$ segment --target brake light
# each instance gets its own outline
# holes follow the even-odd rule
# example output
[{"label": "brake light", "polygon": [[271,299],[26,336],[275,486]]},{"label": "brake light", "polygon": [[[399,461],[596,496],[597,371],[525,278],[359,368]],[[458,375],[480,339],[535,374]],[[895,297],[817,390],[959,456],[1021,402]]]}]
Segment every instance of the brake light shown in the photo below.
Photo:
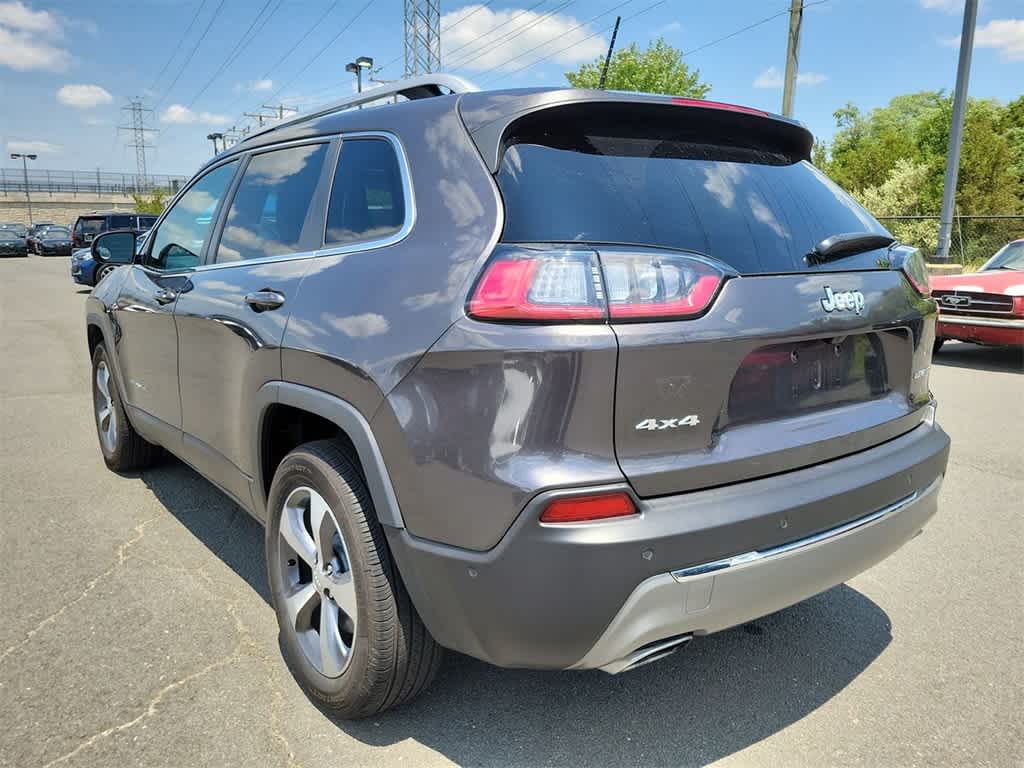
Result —
[{"label": "brake light", "polygon": [[699,316],[711,305],[725,277],[724,273],[711,264],[695,256],[657,252],[604,251],[599,255],[591,250],[531,250],[501,245],[477,282],[468,306],[468,314],[479,319],[536,322],[589,322],[606,320],[682,319]]},{"label": "brake light", "polygon": [[927,297],[931,295],[929,275],[925,261],[919,250],[915,249],[903,259],[900,268],[903,273],[914,288],[921,296]]},{"label": "brake light", "polygon": [[555,499],[546,507],[540,517],[541,523],[569,523],[586,522],[635,515],[637,511],[631,497],[625,491]]},{"label": "brake light", "polygon": [[675,97],[671,99],[672,104],[684,106],[715,109],[755,115],[763,117],[769,117],[768,113],[763,111],[748,107],[726,103],[696,99],[684,98]]},{"label": "brake light", "polygon": [[485,319],[532,321],[591,321],[605,319],[604,300],[596,254],[591,251],[534,251],[514,249],[500,251],[488,264],[475,289],[469,305],[469,315]]},{"label": "brake light", "polygon": [[602,255],[609,314],[612,319],[661,319],[693,317],[702,314],[710,305],[724,279],[723,273],[707,263],[688,256],[640,254],[614,254]]}]

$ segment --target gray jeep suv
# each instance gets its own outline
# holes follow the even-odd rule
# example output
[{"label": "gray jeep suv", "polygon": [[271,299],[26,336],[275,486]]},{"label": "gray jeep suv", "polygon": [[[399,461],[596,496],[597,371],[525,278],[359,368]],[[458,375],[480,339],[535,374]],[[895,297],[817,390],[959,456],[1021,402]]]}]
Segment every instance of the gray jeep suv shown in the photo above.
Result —
[{"label": "gray jeep suv", "polygon": [[[171,202],[132,263],[118,268],[88,297],[86,318],[99,442],[107,465],[117,471],[145,467],[164,449],[184,460],[265,524],[268,577],[286,662],[309,696],[344,717],[370,716],[410,699],[428,685],[446,647],[505,667],[623,671],[661,657],[693,639],[778,610],[851,578],[913,539],[934,513],[950,442],[937,423],[928,381],[937,314],[920,254],[895,242],[873,217],[808,162],[813,137],[800,124],[752,109],[678,98],[579,90],[470,91],[456,78],[437,76],[398,84],[403,102],[355,111],[353,99],[263,131],[214,158]],[[133,232],[98,235],[93,251],[134,253]]]}]

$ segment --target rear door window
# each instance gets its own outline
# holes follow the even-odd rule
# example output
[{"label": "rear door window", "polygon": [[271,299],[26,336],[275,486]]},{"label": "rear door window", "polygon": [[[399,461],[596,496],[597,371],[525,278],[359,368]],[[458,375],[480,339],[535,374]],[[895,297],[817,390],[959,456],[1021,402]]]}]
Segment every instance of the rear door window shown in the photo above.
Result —
[{"label": "rear door window", "polygon": [[387,139],[358,138],[344,140],[334,178],[329,206],[325,241],[327,245],[347,244],[382,240],[398,233],[405,223],[406,211],[402,176],[394,146]]},{"label": "rear door window", "polygon": [[719,259],[742,273],[788,272],[806,269],[804,257],[821,239],[838,233],[864,231],[887,234],[886,230],[864,209],[808,162],[791,162],[776,154],[660,139],[581,134],[577,137],[553,136],[552,145],[538,142],[514,144],[505,151],[497,177],[506,208],[504,242],[584,242],[636,244],[694,251]]},{"label": "rear door window", "polygon": [[133,217],[130,215],[113,215],[109,217],[109,229],[125,229],[132,228],[132,223]]},{"label": "rear door window", "polygon": [[231,262],[281,255],[301,250],[304,230],[311,211],[311,202],[319,182],[329,145],[320,143],[287,148],[254,155],[247,166],[230,207],[217,252],[217,262]]}]

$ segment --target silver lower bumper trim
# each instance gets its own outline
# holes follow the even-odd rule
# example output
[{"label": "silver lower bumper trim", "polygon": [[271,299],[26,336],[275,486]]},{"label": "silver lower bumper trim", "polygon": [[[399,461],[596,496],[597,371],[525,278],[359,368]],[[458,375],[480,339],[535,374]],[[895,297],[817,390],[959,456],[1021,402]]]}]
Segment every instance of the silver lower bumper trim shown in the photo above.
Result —
[{"label": "silver lower bumper trim", "polygon": [[942,480],[941,476],[927,487],[919,490],[896,502],[872,513],[837,527],[791,542],[761,551],[753,551],[730,557],[673,571],[672,576],[678,581],[691,577],[719,571],[729,568],[779,557],[838,537],[875,522],[887,516],[895,514],[937,489]]},{"label": "silver lower bumper trim", "polygon": [[684,636],[709,634],[742,624],[802,601],[850,579],[884,559],[916,536],[935,513],[941,476],[915,492],[883,508],[827,531],[762,551],[748,553],[649,577],[635,588],[596,643],[571,669],[601,669],[615,674],[660,656],[661,642]]},{"label": "silver lower bumper trim", "polygon": [[940,325],[945,324],[975,326],[1000,328],[1015,329],[1024,329],[1024,319],[999,318],[995,317],[961,316],[945,315],[940,314],[938,321]]}]

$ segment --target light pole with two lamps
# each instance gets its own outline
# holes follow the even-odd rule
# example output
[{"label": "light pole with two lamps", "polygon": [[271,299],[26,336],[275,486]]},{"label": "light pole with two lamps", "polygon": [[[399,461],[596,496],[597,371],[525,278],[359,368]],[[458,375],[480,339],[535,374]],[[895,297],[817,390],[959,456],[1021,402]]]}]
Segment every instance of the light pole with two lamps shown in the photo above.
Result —
[{"label": "light pole with two lamps", "polygon": [[37,154],[21,153],[10,153],[11,159],[22,159],[23,163],[23,173],[29,220],[29,226],[33,226],[33,219],[30,194],[28,182],[27,169],[27,160],[37,160]]},{"label": "light pole with two lamps", "polygon": [[[347,72],[355,74],[357,79],[357,92],[362,93],[362,70],[371,70],[373,66],[373,61],[372,57],[360,56],[353,62],[348,63],[345,68]],[[360,109],[363,107],[360,104]]]}]

